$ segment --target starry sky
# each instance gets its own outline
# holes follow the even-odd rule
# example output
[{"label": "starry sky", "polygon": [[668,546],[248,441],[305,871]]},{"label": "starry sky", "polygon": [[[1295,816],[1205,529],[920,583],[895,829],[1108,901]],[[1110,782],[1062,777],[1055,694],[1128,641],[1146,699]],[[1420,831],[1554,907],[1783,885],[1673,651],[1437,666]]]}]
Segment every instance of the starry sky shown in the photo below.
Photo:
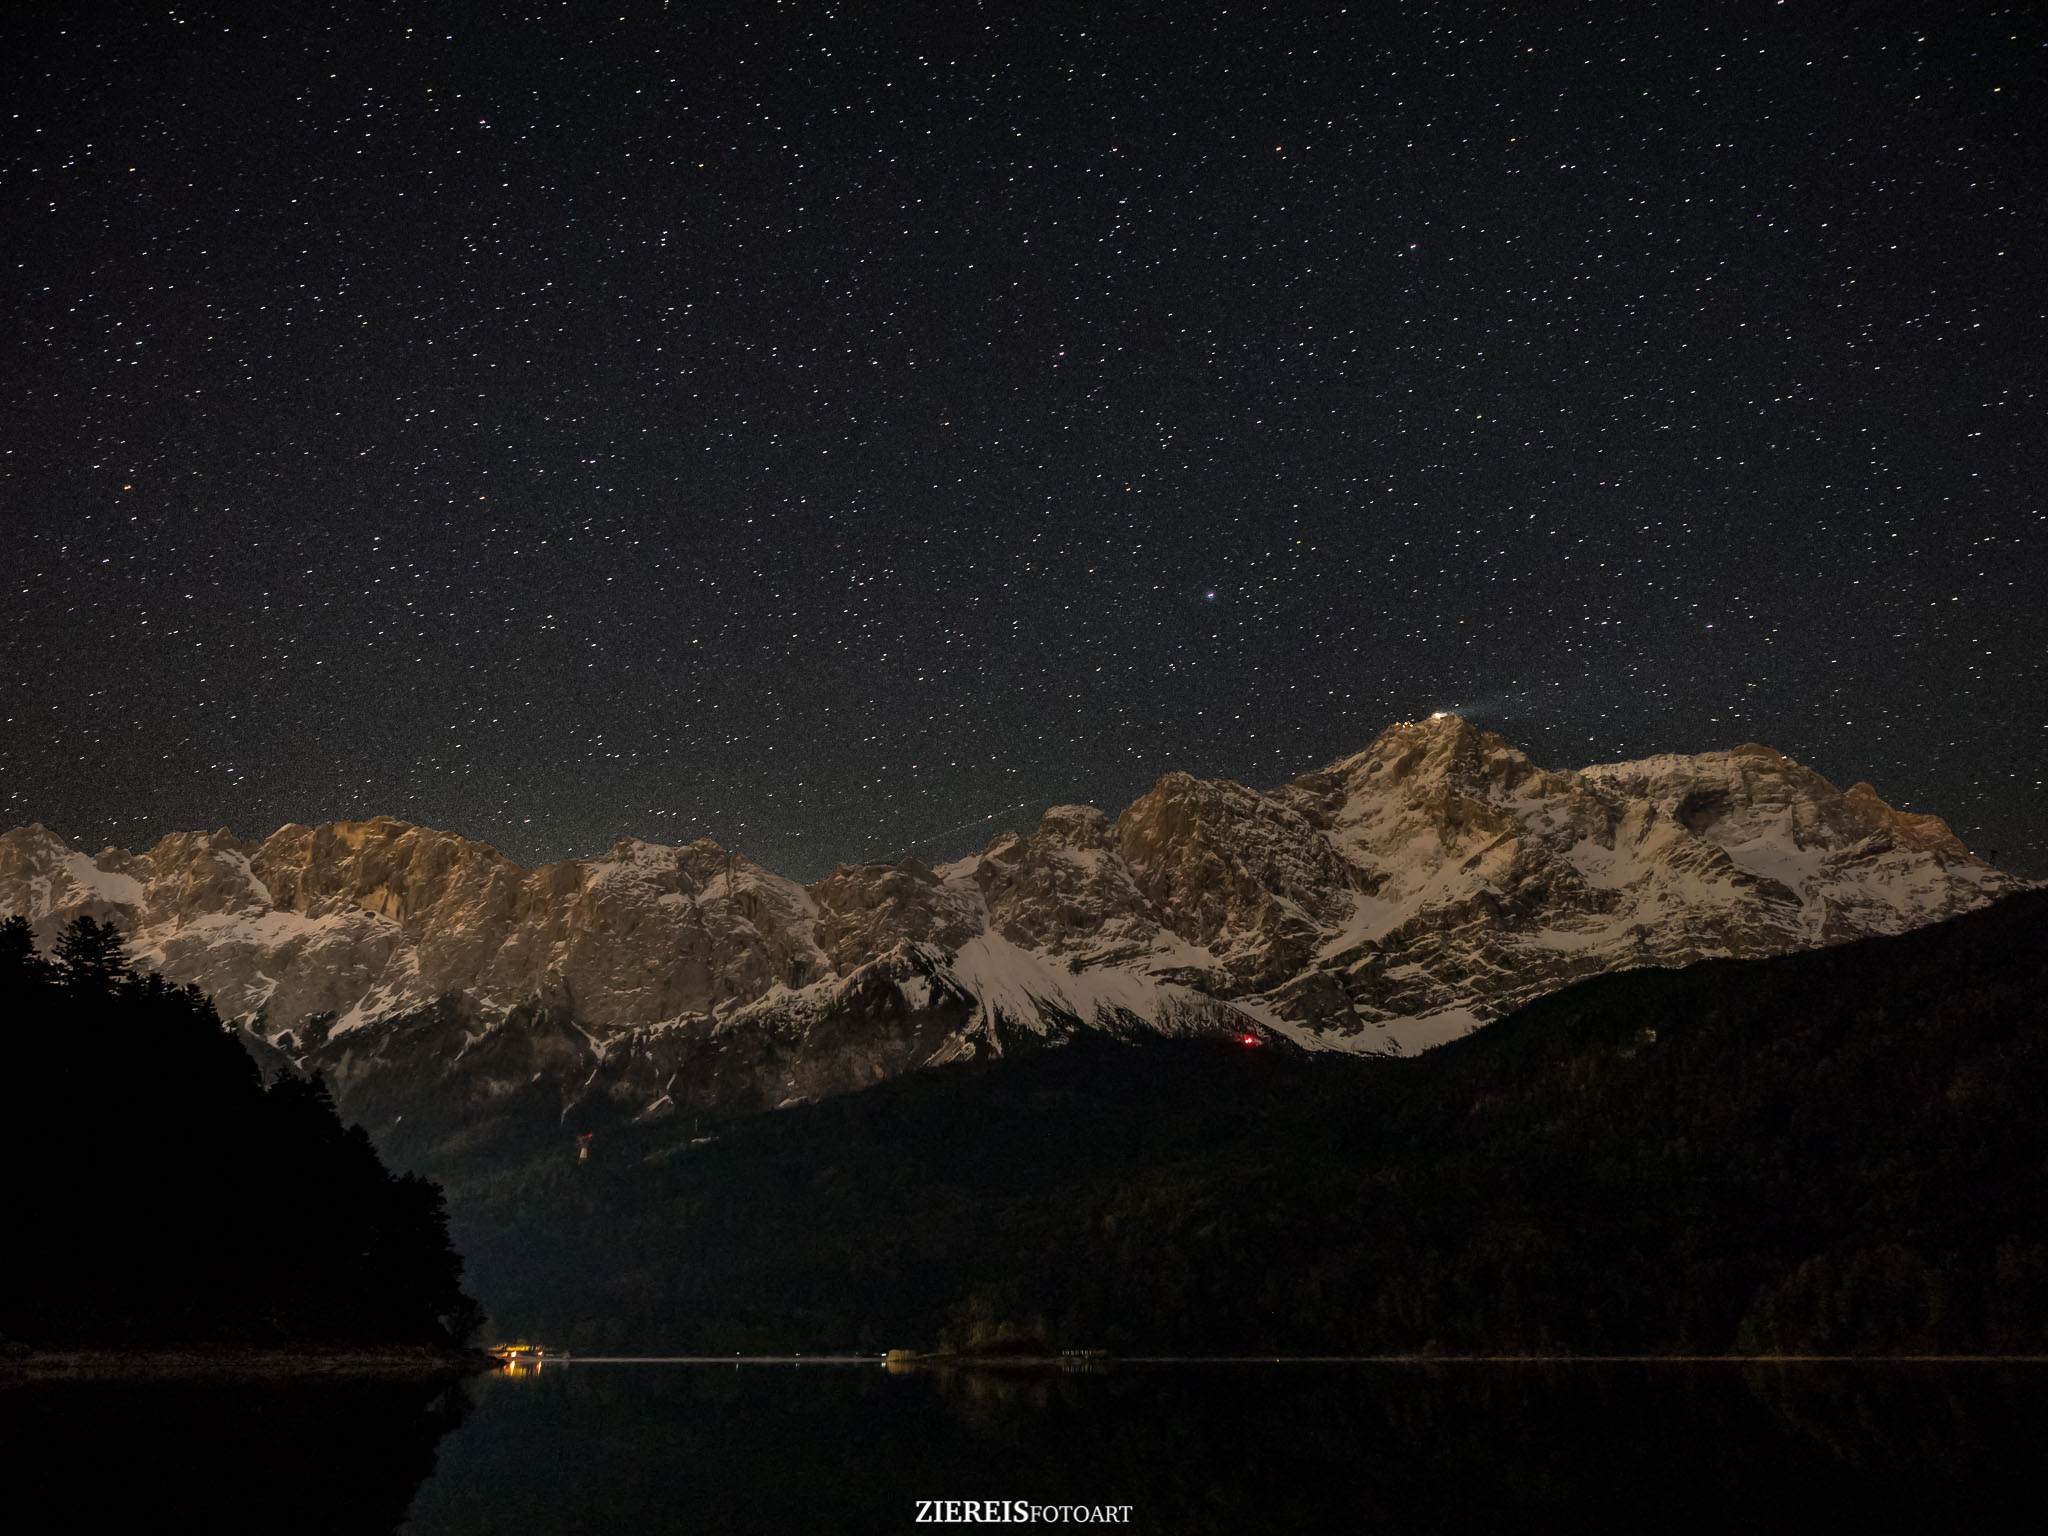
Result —
[{"label": "starry sky", "polygon": [[1951,824],[2007,868],[2048,877],[2048,238],[2048,23],[2038,5],[1771,3],[1231,5],[357,4],[19,7],[0,39],[7,363],[0,377],[0,825],[42,820],[78,845],[146,847],[165,831],[391,814],[485,838],[524,863],[706,835],[800,879],[861,859],[957,856],[1060,801],[1120,808],[1171,769],[1270,786],[1361,748],[1391,721],[1452,708],[1554,767],[1759,741]]}]

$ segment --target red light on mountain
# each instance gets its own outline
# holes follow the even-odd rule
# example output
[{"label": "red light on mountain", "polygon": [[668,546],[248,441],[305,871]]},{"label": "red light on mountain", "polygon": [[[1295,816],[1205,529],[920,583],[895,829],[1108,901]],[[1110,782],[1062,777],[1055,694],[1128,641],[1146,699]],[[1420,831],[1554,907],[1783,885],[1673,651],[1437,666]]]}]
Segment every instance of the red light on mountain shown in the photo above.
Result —
[{"label": "red light on mountain", "polygon": [[1258,1046],[1260,1042],[1257,1036],[1251,1034],[1247,1034],[1240,1037],[1242,1044],[1246,1046]]}]

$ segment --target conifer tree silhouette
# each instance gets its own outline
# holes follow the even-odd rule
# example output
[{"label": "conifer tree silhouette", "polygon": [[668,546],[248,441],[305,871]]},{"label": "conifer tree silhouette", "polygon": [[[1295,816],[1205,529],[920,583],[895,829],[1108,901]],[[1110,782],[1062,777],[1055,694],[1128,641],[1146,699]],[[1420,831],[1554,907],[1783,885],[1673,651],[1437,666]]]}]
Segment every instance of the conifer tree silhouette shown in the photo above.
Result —
[{"label": "conifer tree silhouette", "polygon": [[67,984],[82,990],[98,993],[111,992],[125,971],[125,946],[120,930],[115,924],[80,915],[62,930],[55,947]]},{"label": "conifer tree silhouette", "polygon": [[[286,1074],[269,1086],[203,992],[127,968],[116,926],[82,915],[61,932],[55,965],[38,954],[30,924],[18,916],[0,923],[0,1015],[10,1023],[8,1112],[0,1115],[0,1165],[10,1169],[9,1246],[20,1261],[0,1266],[0,1335],[51,1345],[462,1343],[480,1312],[463,1292],[439,1186],[413,1176],[393,1177],[360,1127],[343,1125],[325,1081]],[[112,1066],[92,1071],[90,1115],[79,1116],[81,1060]]]}]

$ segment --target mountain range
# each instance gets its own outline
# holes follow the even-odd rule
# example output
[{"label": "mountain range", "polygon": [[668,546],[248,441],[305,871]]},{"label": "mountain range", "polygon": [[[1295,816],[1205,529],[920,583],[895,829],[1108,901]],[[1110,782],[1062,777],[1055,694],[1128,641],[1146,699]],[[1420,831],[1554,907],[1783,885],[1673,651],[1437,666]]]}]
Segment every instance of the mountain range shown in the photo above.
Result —
[{"label": "mountain range", "polygon": [[846,865],[807,887],[706,840],[675,848],[626,838],[605,854],[526,869],[483,842],[391,819],[286,826],[257,842],[227,832],[169,834],[146,852],[80,852],[39,824],[0,835],[0,913],[26,913],[44,941],[80,913],[117,923],[137,965],[204,988],[256,1049],[326,1073],[346,1108],[373,1121],[428,1099],[455,1114],[540,1088],[566,1113],[582,1104],[629,1117],[766,1110],[855,1089],[905,1071],[1095,1030],[1116,1036],[1228,1034],[1303,1051],[1405,1056],[1448,1041],[1574,981],[1614,970],[1769,955],[1901,932],[1960,914],[2027,886],[1970,853],[1938,817],[1895,811],[1866,783],[1844,790],[1764,745],[1553,772],[1455,715],[1394,724],[1361,752],[1269,791],[1171,773],[1115,818],[1088,806],[1054,806],[1030,835],[1006,833],[959,862]]}]

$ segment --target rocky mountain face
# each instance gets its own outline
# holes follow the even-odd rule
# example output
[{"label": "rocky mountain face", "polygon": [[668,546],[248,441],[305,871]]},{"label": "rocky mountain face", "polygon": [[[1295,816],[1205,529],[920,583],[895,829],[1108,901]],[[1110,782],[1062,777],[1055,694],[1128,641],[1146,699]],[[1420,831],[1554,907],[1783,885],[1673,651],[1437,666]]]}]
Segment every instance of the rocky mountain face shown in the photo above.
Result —
[{"label": "rocky mountain face", "polygon": [[1232,1031],[1313,1050],[1405,1054],[1442,1042],[1573,980],[1612,969],[1798,950],[1935,922],[2024,887],[1971,855],[1937,818],[1895,812],[1866,784],[1845,791],[1765,746],[1553,772],[1453,716],[1394,725],[1361,753],[1268,792],[1172,773],[1114,820],[1093,807],[1054,807],[1030,836],[1008,833],[959,863],[845,866],[808,888],[705,840],[677,849],[626,839],[606,854],[527,870],[483,843],[390,819],[282,828],[260,843],[220,832],[169,835],[146,853],[77,851],[38,825],[0,835],[0,913],[26,912],[45,939],[80,912],[119,923],[138,964],[205,988],[257,1047],[327,1072],[348,1107],[376,1126],[423,1102],[470,1110],[520,1094],[626,1114],[766,1108],[855,1088],[917,1066],[1092,1028],[1122,1034]]}]

